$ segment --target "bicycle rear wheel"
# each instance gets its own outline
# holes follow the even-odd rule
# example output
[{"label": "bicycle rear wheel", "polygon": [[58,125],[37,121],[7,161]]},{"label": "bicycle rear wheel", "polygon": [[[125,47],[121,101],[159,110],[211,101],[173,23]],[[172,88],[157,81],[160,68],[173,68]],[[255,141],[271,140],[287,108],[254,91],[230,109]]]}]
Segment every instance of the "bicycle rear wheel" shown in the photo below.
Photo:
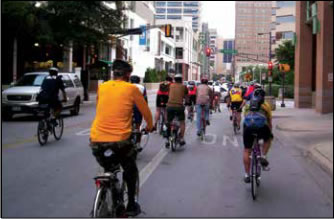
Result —
[{"label": "bicycle rear wheel", "polygon": [[159,121],[159,134],[162,135],[163,135],[163,131],[164,121],[164,113],[165,112],[161,111]]},{"label": "bicycle rear wheel", "polygon": [[176,151],[177,139],[177,135],[176,131],[173,131],[172,136],[173,134],[171,148],[174,153]]},{"label": "bicycle rear wheel", "polygon": [[110,195],[111,195],[111,191],[108,189],[102,187],[97,190],[96,196],[94,202],[93,210],[93,214],[92,216],[93,218],[108,217],[109,215],[109,211],[108,206],[109,206],[113,205],[107,200],[111,200],[111,197],[108,198],[108,190],[110,191]]},{"label": "bicycle rear wheel", "polygon": [[49,131],[48,132],[47,121],[45,120],[41,120],[40,122],[39,120],[37,134],[39,144],[42,146],[43,146],[47,143],[48,139]]},{"label": "bicycle rear wheel", "polygon": [[257,196],[257,166],[258,165],[257,162],[256,154],[253,152],[252,153],[251,173],[251,184],[252,196],[253,200],[256,200]]},{"label": "bicycle rear wheel", "polygon": [[62,136],[64,127],[63,121],[62,117],[60,117],[56,119],[56,122],[57,124],[53,126],[53,130],[54,136],[56,140],[60,140]]}]

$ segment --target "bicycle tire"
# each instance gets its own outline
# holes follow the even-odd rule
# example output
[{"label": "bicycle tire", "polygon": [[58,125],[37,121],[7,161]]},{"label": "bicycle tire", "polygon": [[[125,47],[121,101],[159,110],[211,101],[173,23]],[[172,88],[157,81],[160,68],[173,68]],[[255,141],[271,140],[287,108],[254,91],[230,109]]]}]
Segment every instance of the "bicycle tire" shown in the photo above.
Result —
[{"label": "bicycle tire", "polygon": [[172,136],[173,134],[171,148],[172,152],[175,152],[176,150],[177,139],[177,135],[175,131],[173,131],[173,132]]},{"label": "bicycle tire", "polygon": [[162,110],[160,114],[159,125],[159,134],[162,135],[163,133],[164,119],[164,113]]},{"label": "bicycle tire", "polygon": [[60,140],[63,134],[64,127],[64,123],[62,117],[60,117],[56,119],[57,123],[58,123],[58,127],[60,127],[60,131],[58,136],[58,132],[56,135],[56,131],[57,127],[55,126],[53,126],[53,132],[54,136],[57,141]]},{"label": "bicycle tire", "polygon": [[97,190],[96,196],[94,200],[93,213],[92,217],[94,218],[107,217],[108,215],[108,206],[106,193],[106,189],[102,187]]},{"label": "bicycle tire", "polygon": [[40,145],[40,146],[44,146],[47,143],[48,139],[49,132],[47,128],[47,124],[46,120],[41,120],[40,122],[39,120],[37,131],[37,135],[38,141]]},{"label": "bicycle tire", "polygon": [[256,200],[257,196],[257,160],[256,155],[253,151],[252,153],[252,157],[251,170],[251,186],[252,196],[253,200]]},{"label": "bicycle tire", "polygon": [[148,144],[149,140],[149,134],[145,134],[147,135],[142,135],[141,137],[140,146],[143,150]]}]

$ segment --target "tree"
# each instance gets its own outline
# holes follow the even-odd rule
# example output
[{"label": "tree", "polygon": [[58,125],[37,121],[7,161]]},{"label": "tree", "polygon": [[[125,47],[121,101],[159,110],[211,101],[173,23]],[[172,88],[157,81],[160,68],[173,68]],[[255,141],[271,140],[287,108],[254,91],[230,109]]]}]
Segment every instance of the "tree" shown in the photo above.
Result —
[{"label": "tree", "polygon": [[292,70],[293,69],[294,69],[295,50],[295,46],[293,44],[291,40],[287,40],[280,44],[279,46],[276,50],[275,48],[276,61],[277,59],[276,64],[289,64]]}]

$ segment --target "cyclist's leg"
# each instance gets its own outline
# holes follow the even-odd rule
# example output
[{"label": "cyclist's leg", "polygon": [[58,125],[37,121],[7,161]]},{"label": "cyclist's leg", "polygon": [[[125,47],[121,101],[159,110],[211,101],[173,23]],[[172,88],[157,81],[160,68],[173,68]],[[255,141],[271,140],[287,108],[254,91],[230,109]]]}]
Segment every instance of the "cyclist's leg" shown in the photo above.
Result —
[{"label": "cyclist's leg", "polygon": [[184,107],[179,107],[181,108],[177,109],[177,116],[180,122],[180,136],[181,140],[183,140],[185,132],[185,127],[186,129],[185,122],[185,118]]},{"label": "cyclist's leg", "polygon": [[209,114],[210,106],[209,105],[205,105],[205,118],[206,122],[209,122],[210,118],[209,119]]},{"label": "cyclist's leg", "polygon": [[236,107],[238,107],[237,112],[237,120],[238,128],[240,128],[241,119],[241,115],[242,111],[240,108],[240,107],[242,103],[242,102],[237,104],[239,105]]},{"label": "cyclist's leg", "polygon": [[270,149],[272,141],[272,136],[273,138],[270,128],[267,126],[266,126],[260,130],[259,133],[259,138],[264,140],[262,155],[261,162],[263,166],[268,166],[269,164],[268,160],[267,159],[267,155]]},{"label": "cyclist's leg", "polygon": [[166,135],[167,139],[171,134],[171,124],[175,116],[175,112],[172,107],[166,107],[167,121],[166,119],[167,123],[166,121],[167,131],[167,137]]},{"label": "cyclist's leg", "polygon": [[252,134],[252,130],[250,128],[244,127],[243,139],[244,145],[243,159],[245,171],[246,174],[249,174],[250,172],[250,157],[253,144],[254,138]]}]

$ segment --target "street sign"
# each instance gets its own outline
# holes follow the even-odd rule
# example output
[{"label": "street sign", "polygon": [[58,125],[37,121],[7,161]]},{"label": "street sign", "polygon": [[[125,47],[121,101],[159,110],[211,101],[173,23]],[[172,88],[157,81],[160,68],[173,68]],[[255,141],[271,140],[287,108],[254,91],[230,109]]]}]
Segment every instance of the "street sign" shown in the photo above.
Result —
[{"label": "street sign", "polygon": [[268,82],[271,82],[269,83],[273,82],[273,80],[272,76],[269,76],[268,78]]},{"label": "street sign", "polygon": [[223,49],[219,50],[220,53],[227,54],[236,54],[239,52],[237,50],[229,49]]},{"label": "street sign", "polygon": [[139,38],[139,45],[146,45],[147,41],[147,37],[146,26],[143,25],[139,27],[142,29],[142,33]]}]

